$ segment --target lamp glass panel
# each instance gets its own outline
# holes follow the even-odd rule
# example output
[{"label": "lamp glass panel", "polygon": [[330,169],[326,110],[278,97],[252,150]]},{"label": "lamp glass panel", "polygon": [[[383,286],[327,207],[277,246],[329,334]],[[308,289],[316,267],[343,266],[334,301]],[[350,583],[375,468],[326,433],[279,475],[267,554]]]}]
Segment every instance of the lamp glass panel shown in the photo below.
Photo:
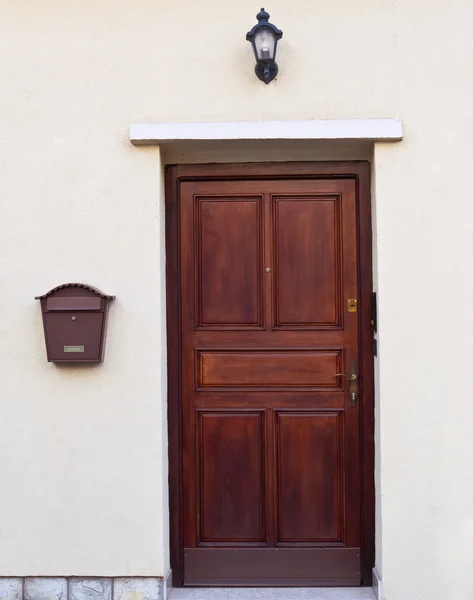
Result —
[{"label": "lamp glass panel", "polygon": [[271,60],[275,58],[276,37],[271,29],[267,28],[263,28],[256,32],[254,39],[254,42],[256,54],[259,60]]}]

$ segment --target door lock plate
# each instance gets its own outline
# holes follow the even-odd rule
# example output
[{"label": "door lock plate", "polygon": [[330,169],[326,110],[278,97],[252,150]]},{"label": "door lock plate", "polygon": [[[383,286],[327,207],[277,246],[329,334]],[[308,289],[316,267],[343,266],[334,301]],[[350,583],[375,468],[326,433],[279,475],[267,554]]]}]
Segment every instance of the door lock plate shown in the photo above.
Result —
[{"label": "door lock plate", "polygon": [[352,313],[357,312],[357,299],[349,299],[348,302],[348,312]]}]

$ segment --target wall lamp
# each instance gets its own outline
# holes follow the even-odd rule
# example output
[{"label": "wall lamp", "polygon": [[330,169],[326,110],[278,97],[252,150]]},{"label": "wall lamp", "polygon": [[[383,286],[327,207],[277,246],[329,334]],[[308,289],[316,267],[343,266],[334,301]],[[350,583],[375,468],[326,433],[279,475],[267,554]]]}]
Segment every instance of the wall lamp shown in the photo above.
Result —
[{"label": "wall lamp", "polygon": [[256,15],[258,22],[246,35],[246,39],[251,42],[256,61],[255,73],[260,80],[268,84],[275,78],[278,72],[278,67],[275,61],[277,46],[279,40],[283,36],[283,32],[268,21],[270,16],[262,7],[260,13]]}]

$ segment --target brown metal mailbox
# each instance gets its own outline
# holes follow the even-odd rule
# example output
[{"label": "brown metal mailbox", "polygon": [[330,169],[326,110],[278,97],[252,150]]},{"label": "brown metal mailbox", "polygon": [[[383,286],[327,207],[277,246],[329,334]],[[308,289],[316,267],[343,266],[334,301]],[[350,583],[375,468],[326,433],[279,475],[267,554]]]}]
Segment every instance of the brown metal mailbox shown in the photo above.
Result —
[{"label": "brown metal mailbox", "polygon": [[41,301],[41,305],[48,362],[60,363],[97,363],[103,361],[108,310],[110,302],[116,297],[107,295],[92,286],[79,283],[68,283],[56,287],[45,294],[35,298]]}]

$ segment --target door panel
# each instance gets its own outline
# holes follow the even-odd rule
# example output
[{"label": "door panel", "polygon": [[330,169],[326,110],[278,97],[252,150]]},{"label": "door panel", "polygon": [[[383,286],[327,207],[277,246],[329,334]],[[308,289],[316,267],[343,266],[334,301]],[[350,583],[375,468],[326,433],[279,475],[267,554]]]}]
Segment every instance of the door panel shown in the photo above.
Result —
[{"label": "door panel", "polygon": [[199,372],[198,389],[211,388],[245,389],[274,388],[284,389],[301,388],[335,388],[340,389],[341,381],[335,376],[343,367],[341,349],[322,350],[318,349],[309,350],[305,349],[278,350],[266,349],[238,350],[230,351],[215,350],[209,351],[198,350]]},{"label": "door panel", "polygon": [[298,413],[276,412],[277,460],[278,518],[278,545],[301,544],[320,545],[326,542],[343,544],[345,540],[344,530],[343,495],[343,480],[341,466],[344,462],[343,455],[343,412],[330,413],[320,412]]},{"label": "door panel", "polygon": [[275,327],[339,327],[341,313],[340,298],[340,199],[338,195],[327,197],[322,195],[301,197],[273,197],[274,238],[275,298]]},{"label": "door panel", "polygon": [[188,181],[180,182],[180,298],[181,340],[182,513],[184,556],[184,585],[334,585],[360,584],[360,405],[351,403],[346,379],[337,374],[349,372],[351,361],[358,362],[358,315],[347,311],[348,300],[358,298],[355,180],[351,179]]},{"label": "door panel", "polygon": [[263,327],[262,282],[262,198],[203,197],[197,199],[195,224],[197,243],[196,254],[197,326],[201,328],[234,328]]},{"label": "door panel", "polygon": [[199,546],[212,542],[233,545],[244,542],[246,544],[265,543],[264,496],[265,470],[264,465],[264,413],[234,413],[212,412],[198,412],[199,435],[197,445],[200,451],[198,521],[200,525],[200,535]]}]

